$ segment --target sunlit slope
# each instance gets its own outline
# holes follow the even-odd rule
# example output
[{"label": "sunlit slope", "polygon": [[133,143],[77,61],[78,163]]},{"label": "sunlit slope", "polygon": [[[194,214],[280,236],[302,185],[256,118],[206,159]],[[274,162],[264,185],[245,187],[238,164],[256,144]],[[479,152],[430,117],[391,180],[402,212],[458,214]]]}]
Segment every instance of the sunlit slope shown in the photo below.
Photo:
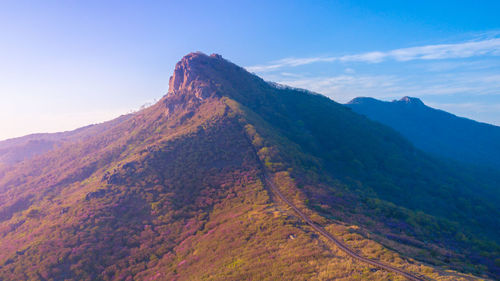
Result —
[{"label": "sunlit slope", "polygon": [[[403,280],[401,276],[372,268],[349,257],[316,233],[270,191],[262,178],[266,172],[285,196],[316,222],[363,255],[429,278],[455,280],[472,277],[442,270],[450,267],[477,274],[496,274],[490,262],[498,252],[495,240],[496,231],[488,226],[498,220],[495,197],[475,193],[474,175],[465,176],[417,150],[392,130],[373,122],[326,98],[301,91],[277,88],[216,55],[190,54],[179,62],[170,81],[170,92],[156,104],[105,130],[77,143],[68,144],[15,166],[0,179],[0,279],[69,280],[193,280],[326,280],[337,279]],[[481,203],[480,208],[467,206],[471,200]],[[457,200],[457,194],[467,196],[467,200]],[[482,185],[489,186],[486,178]],[[421,261],[435,265],[423,265]]]}]

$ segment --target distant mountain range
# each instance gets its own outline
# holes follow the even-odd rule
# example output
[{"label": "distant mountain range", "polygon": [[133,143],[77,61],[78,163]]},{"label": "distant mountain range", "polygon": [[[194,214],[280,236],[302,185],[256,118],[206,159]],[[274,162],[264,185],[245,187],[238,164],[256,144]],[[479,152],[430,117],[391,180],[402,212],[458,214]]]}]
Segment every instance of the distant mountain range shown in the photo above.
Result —
[{"label": "distant mountain range", "polygon": [[[494,173],[485,173],[430,155],[416,147],[399,133],[321,95],[269,83],[217,55],[190,53],[179,61],[170,80],[168,93],[157,103],[143,110],[105,123],[58,135],[41,135],[0,142],[4,163],[0,170],[0,280],[385,280],[476,280],[500,277],[500,203],[499,176]],[[49,144],[39,147],[29,143],[42,139]]]},{"label": "distant mountain range", "polygon": [[84,141],[87,138],[98,133],[106,130],[132,116],[130,115],[124,115],[109,122],[105,122],[100,124],[86,126],[72,131],[56,133],[46,133],[34,134],[16,138],[0,141],[0,166],[6,166],[15,164],[25,160],[28,160],[36,156],[56,148],[66,142]]},{"label": "distant mountain range", "polygon": [[392,128],[399,132],[416,146],[425,151],[440,156],[470,164],[494,167],[500,170],[500,127],[471,120],[429,107],[417,98],[407,97],[390,102],[381,101],[372,98],[360,97],[352,100],[346,105],[355,111]]}]

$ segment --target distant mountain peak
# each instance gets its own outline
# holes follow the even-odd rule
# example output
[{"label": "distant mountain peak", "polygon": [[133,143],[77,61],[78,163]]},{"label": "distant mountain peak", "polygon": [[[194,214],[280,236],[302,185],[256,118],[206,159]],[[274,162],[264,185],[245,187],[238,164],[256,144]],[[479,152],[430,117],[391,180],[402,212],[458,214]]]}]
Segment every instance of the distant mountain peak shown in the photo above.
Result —
[{"label": "distant mountain peak", "polygon": [[366,98],[355,98],[346,105],[355,111],[373,120],[391,127],[413,142],[417,147],[427,152],[448,158],[475,165],[490,166],[494,168],[500,168],[500,141],[500,127],[479,122],[454,115],[448,112],[430,107],[417,98],[406,96],[400,99],[389,102]]},{"label": "distant mountain peak", "polygon": [[357,97],[346,103],[349,104],[357,104],[374,103],[380,103],[381,101],[371,97]]},{"label": "distant mountain peak", "polygon": [[357,97],[348,102],[347,105],[378,105],[389,104],[391,103],[395,105],[400,105],[421,106],[425,106],[425,104],[418,98],[406,96],[405,96],[398,100],[396,100],[396,99],[391,102],[382,101],[371,97]]},{"label": "distant mountain peak", "polygon": [[395,102],[407,104],[412,105],[424,105],[424,103],[418,98],[406,96],[405,96],[399,100],[395,101]]},{"label": "distant mountain peak", "polygon": [[[372,104],[389,103],[384,101],[383,101],[370,97],[357,97],[346,103],[349,104]],[[391,102],[394,103],[401,104],[416,105],[426,105],[418,98],[407,96],[405,96],[398,100],[396,100],[396,99]]]}]

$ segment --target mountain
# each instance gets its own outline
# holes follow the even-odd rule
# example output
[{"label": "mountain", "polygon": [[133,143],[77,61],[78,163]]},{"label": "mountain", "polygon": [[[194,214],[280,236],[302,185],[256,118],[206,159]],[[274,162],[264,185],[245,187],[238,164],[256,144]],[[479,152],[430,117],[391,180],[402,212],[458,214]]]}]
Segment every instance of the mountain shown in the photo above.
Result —
[{"label": "mountain", "polygon": [[422,101],[417,98],[407,97],[389,102],[380,101],[372,98],[359,97],[352,100],[346,105],[356,112],[365,115],[369,118],[391,127],[408,139],[417,147],[429,153],[475,165],[486,166],[500,169],[500,127],[471,120],[453,115],[449,113],[426,106]]},{"label": "mountain", "polygon": [[5,168],[44,153],[53,149],[61,145],[66,142],[72,142],[85,140],[88,137],[104,131],[131,117],[131,115],[124,115],[113,120],[99,124],[90,125],[71,131],[55,133],[47,133],[33,134],[21,137],[0,141],[0,168]]},{"label": "mountain", "polygon": [[40,155],[12,165],[0,178],[0,280],[354,280],[400,280],[405,276],[413,280],[479,280],[478,276],[499,278],[500,230],[494,226],[500,224],[500,195],[494,177],[484,177],[460,166],[441,161],[419,150],[395,131],[369,119],[321,95],[269,83],[217,55],[190,53],[179,61],[170,80],[168,93],[157,103],[82,139],[69,140]]}]

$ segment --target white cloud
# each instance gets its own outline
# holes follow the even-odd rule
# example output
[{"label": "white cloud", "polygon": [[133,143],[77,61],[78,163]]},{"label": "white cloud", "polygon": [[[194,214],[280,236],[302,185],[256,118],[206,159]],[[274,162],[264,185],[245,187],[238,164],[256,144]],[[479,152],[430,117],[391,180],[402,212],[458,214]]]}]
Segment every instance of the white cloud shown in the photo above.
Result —
[{"label": "white cloud", "polygon": [[[500,53],[500,32],[475,35],[475,40],[452,44],[438,44],[396,49],[385,51],[377,51],[339,56],[332,56],[301,58],[287,58],[264,65],[249,67],[248,71],[261,72],[265,79],[294,87],[306,89],[323,94],[338,102],[344,103],[358,96],[368,96],[385,100],[399,99],[403,96],[412,96],[421,98],[425,101],[439,101],[443,103],[429,105],[473,119],[500,125],[499,107],[500,91],[499,59]],[[306,74],[303,68],[291,69],[298,66],[329,62],[336,62],[335,68],[322,67],[316,70],[311,66]],[[383,61],[404,62],[413,62],[404,64],[393,64],[376,65]],[[356,64],[356,72],[352,68],[354,62],[367,64]]]},{"label": "white cloud", "polygon": [[399,61],[405,61],[421,59],[424,60],[457,58],[464,58],[485,55],[500,55],[500,38],[496,38],[480,41],[474,41],[456,44],[450,44],[430,45],[418,47],[399,49],[388,52],[388,56]]},{"label": "white cloud", "polygon": [[356,62],[377,63],[389,60],[403,61],[420,60],[433,60],[459,58],[464,58],[487,55],[500,56],[500,38],[491,38],[478,41],[471,41],[453,44],[439,44],[397,49],[385,52],[376,51],[358,54],[346,55],[342,56],[298,58],[287,58],[272,62],[266,65],[259,65],[247,67],[247,70],[253,72],[264,72],[276,70],[285,67],[293,67],[320,62],[333,62],[337,61],[344,62]]},{"label": "white cloud", "polygon": [[353,55],[348,55],[340,57],[339,60],[343,62],[347,62],[351,61],[356,62],[363,62],[376,63],[381,62],[388,57],[388,53],[378,52],[370,52],[366,53]]},{"label": "white cloud", "polygon": [[475,74],[467,73],[444,74],[434,75],[432,78],[422,79],[418,76],[406,77],[402,77],[394,75],[364,75],[352,73],[333,76],[325,76],[308,78],[306,77],[298,77],[282,76],[281,79],[277,79],[278,83],[294,87],[306,89],[326,95],[339,102],[346,102],[358,96],[369,96],[377,98],[388,99],[399,98],[406,95],[418,97],[461,94],[466,94],[470,96],[481,95],[500,95],[500,75],[479,73]]},{"label": "white cloud", "polygon": [[339,58],[331,57],[315,57],[311,58],[286,58],[276,61],[272,62],[271,64],[246,67],[247,70],[251,72],[263,72],[270,71],[282,68],[288,66],[294,67],[296,66],[305,65],[318,62],[331,62],[336,60]]},{"label": "white cloud", "polygon": [[379,92],[380,90],[392,93],[401,90],[397,85],[399,81],[395,76],[377,75],[372,76],[368,75],[349,75],[345,74],[343,75],[311,78],[291,79],[284,78],[283,80],[278,81],[278,83],[298,88],[303,88],[326,95],[339,102],[346,102],[358,96],[362,96],[373,95],[374,92]]}]

